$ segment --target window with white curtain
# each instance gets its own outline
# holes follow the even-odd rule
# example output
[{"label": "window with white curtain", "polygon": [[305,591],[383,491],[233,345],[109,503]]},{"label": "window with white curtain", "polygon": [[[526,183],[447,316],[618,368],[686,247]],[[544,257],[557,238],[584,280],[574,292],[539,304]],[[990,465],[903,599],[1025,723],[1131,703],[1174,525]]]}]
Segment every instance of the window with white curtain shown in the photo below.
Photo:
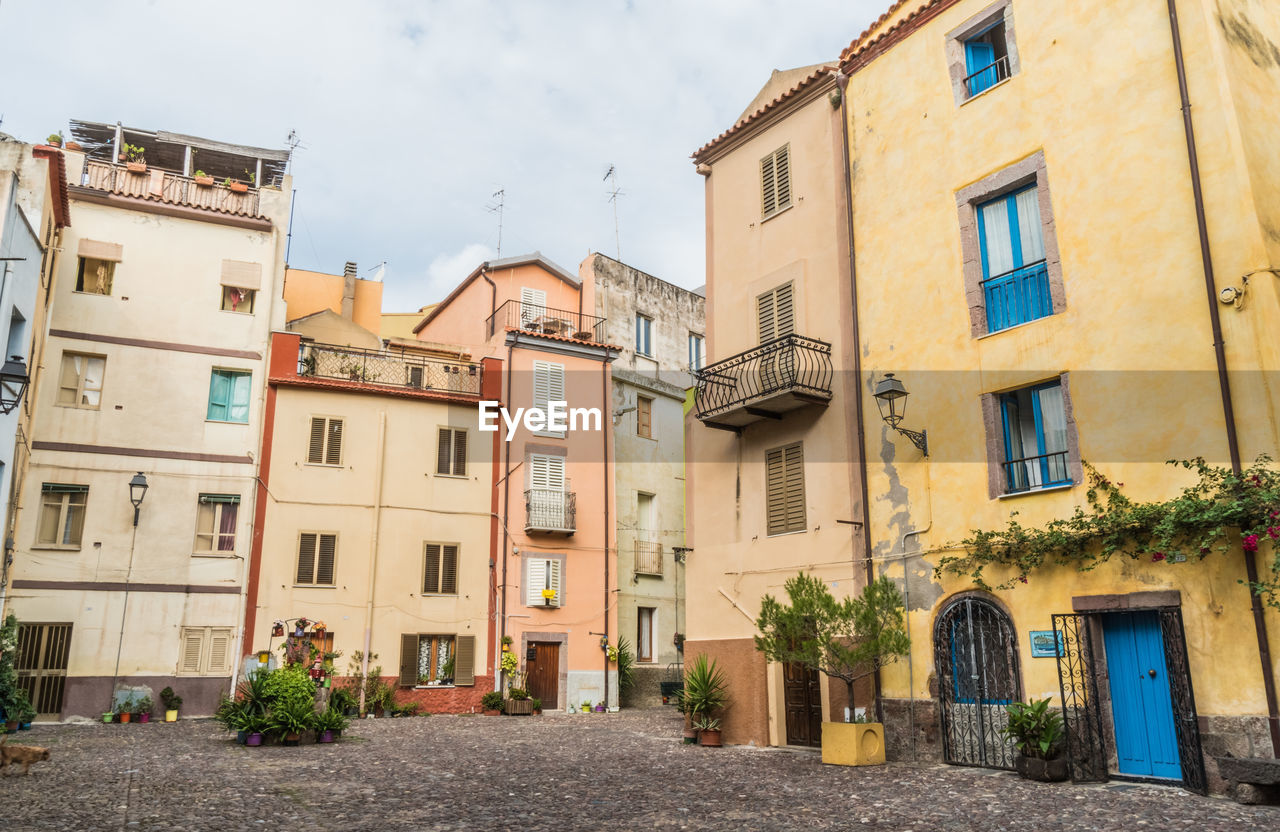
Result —
[{"label": "window with white curtain", "polygon": [[1034,185],[976,205],[984,293],[989,333],[1051,315],[1052,307],[1042,230],[1038,187]]},{"label": "window with white curtain", "polygon": [[1061,381],[1055,381],[1002,394],[1000,398],[1005,453],[1003,463],[1006,493],[1015,493],[1057,485],[1069,484],[1072,480],[1070,475],[1066,417]]},{"label": "window with white curtain", "polygon": [[56,403],[60,406],[97,410],[100,405],[103,378],[105,367],[105,357],[71,352],[63,352]]}]

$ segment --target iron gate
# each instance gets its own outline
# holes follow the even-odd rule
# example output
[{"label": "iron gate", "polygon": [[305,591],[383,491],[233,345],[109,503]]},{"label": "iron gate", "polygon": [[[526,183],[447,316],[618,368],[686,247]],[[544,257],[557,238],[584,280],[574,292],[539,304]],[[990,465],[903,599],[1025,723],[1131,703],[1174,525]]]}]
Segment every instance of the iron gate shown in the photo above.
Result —
[{"label": "iron gate", "polygon": [[1089,616],[1073,614],[1054,614],[1052,620],[1056,639],[1059,645],[1057,664],[1061,697],[1072,780],[1076,782],[1099,782],[1107,780],[1107,763],[1097,689],[1091,625]]},{"label": "iron gate", "polygon": [[1021,699],[1020,680],[1015,632],[1007,615],[993,603],[977,596],[964,596],[952,602],[938,617],[935,624],[934,643],[943,733],[944,758],[948,763],[1006,769],[1014,768],[1015,746],[1001,732],[1007,723],[1006,705]]},{"label": "iron gate", "polygon": [[23,623],[19,628],[15,666],[17,671],[18,683],[27,693],[33,707],[39,716],[57,718],[61,716],[67,672],[72,624],[41,624]]},{"label": "iron gate", "polygon": [[1163,640],[1177,742],[1184,787],[1199,794],[1207,794],[1207,783],[1185,642],[1185,638],[1180,608],[1171,607],[1158,610]]}]

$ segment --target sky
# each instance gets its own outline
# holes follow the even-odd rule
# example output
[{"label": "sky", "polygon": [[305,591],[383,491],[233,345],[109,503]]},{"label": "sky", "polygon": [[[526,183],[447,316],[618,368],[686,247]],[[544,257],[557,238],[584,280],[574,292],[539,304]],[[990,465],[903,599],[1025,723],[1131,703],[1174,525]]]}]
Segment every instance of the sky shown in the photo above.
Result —
[{"label": "sky", "polygon": [[[290,266],[337,273],[352,259],[366,278],[384,261],[384,311],[410,311],[439,300],[481,262],[499,255],[498,190],[503,190],[501,256],[538,252],[571,270],[596,250],[687,289],[705,283],[703,183],[688,156],[731,125],[775,70],[834,60],[889,4],[889,0],[717,0],[384,2],[151,0],[127,5],[75,0],[0,0],[0,31],[5,43],[5,69],[0,70],[0,131],[37,142],[75,118],[177,132],[252,146],[282,148],[291,129],[302,139],[292,165],[296,195]],[[606,171],[615,168],[617,231]]]}]

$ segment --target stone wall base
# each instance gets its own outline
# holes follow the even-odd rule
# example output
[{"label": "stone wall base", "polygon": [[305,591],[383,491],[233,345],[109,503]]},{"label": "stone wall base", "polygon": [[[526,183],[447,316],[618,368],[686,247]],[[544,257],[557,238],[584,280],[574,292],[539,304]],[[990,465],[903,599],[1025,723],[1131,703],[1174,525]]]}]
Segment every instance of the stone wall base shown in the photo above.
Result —
[{"label": "stone wall base", "polygon": [[179,713],[182,717],[209,716],[214,712],[222,696],[230,692],[230,675],[223,677],[167,676],[122,676],[117,679],[105,676],[68,676],[65,683],[63,705],[61,715],[63,719],[73,716],[87,717],[98,720],[113,700],[113,691],[116,686],[149,689],[153,704],[152,714],[163,718],[163,707],[158,692],[169,686],[184,701]]},{"label": "stone wall base", "polygon": [[621,703],[622,707],[631,708],[658,708],[663,707],[661,695],[660,683],[667,678],[667,669],[666,665],[650,664],[643,664],[634,666],[633,671],[635,683],[623,698]]},{"label": "stone wall base", "polygon": [[418,704],[422,713],[451,714],[481,712],[480,700],[485,693],[493,690],[494,676],[477,675],[473,686],[441,687],[398,687],[398,677],[381,677],[384,682],[393,686],[395,690],[394,701],[397,705]]},{"label": "stone wall base", "polygon": [[943,762],[942,738],[938,702],[933,699],[920,699],[914,700],[885,698],[882,703],[884,714],[886,753],[887,759],[892,761]]},{"label": "stone wall base", "polygon": [[1270,758],[1274,756],[1272,749],[1266,716],[1216,716],[1202,715],[1198,718],[1208,786],[1211,794],[1227,794],[1229,784],[1220,776],[1215,757],[1229,757],[1248,758],[1253,757]]}]

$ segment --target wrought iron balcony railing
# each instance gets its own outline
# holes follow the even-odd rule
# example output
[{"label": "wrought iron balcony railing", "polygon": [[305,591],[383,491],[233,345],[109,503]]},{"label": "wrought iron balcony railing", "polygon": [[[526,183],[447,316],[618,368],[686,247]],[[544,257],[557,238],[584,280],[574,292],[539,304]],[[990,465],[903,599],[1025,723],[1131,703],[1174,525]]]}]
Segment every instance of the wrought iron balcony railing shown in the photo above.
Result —
[{"label": "wrought iron balcony railing", "polygon": [[525,491],[526,503],[526,511],[525,532],[558,533],[572,535],[576,530],[576,496],[574,492],[545,488],[532,488]]},{"label": "wrought iron balcony railing", "polygon": [[635,541],[635,558],[634,571],[639,574],[654,575],[659,576],[663,574],[663,547],[661,543],[652,541],[639,540]]},{"label": "wrought iron balcony railing", "polygon": [[1023,492],[1035,489],[1068,484],[1072,482],[1069,470],[1068,451],[1061,451],[1003,462],[1006,478],[1006,493],[1010,494]]},{"label": "wrought iron balcony railing", "polygon": [[550,308],[542,305],[510,300],[501,305],[487,320],[487,337],[492,337],[498,330],[511,329],[540,334],[551,335],[585,341],[604,343],[605,319],[584,313]]},{"label": "wrought iron balcony railing", "polygon": [[129,170],[126,165],[86,159],[80,183],[84,187],[121,195],[249,217],[259,217],[259,192],[257,188],[247,186],[243,192],[234,191],[223,183],[199,184],[195,178],[157,168],[148,168],[140,172]]},{"label": "wrought iron balcony railing", "polygon": [[696,373],[695,405],[698,418],[710,426],[734,429],[764,418],[780,418],[781,414],[811,404],[825,404],[830,400],[833,375],[830,343],[793,334],[778,338],[702,369]]},{"label": "wrought iron balcony railing", "polygon": [[393,387],[438,391],[479,396],[482,366],[471,362],[434,359],[399,352],[379,351],[310,342],[304,342],[299,349],[298,376],[337,379]]},{"label": "wrought iron balcony railing", "polygon": [[1047,265],[1045,260],[1040,260],[982,281],[989,332],[994,332],[1050,315],[1052,311]]}]

